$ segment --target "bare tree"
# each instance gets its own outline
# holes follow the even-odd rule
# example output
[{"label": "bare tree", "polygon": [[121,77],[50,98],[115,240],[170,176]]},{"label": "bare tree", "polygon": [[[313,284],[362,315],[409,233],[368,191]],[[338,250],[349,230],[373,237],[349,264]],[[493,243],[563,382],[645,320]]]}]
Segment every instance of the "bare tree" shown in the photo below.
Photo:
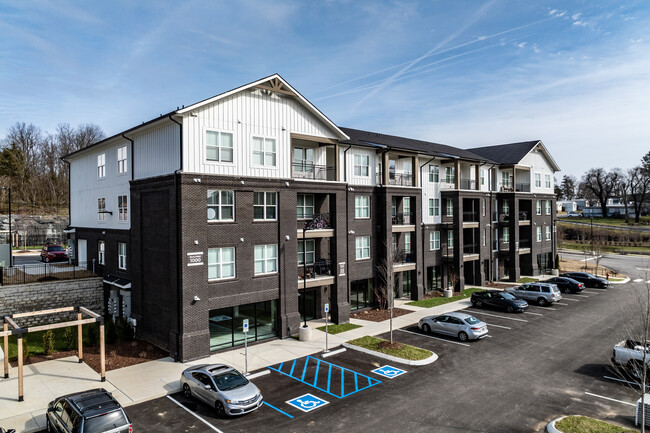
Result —
[{"label": "bare tree", "polygon": [[376,267],[376,273],[378,276],[378,284],[373,287],[373,291],[378,303],[378,308],[382,310],[389,309],[390,344],[393,345],[393,317],[394,297],[393,293],[394,281],[394,267],[392,246],[389,246],[384,240],[383,245],[386,251],[386,256],[380,260]]},{"label": "bare tree", "polygon": [[609,172],[602,168],[595,168],[589,170],[583,175],[580,189],[584,192],[586,198],[593,198],[597,200],[601,207],[603,217],[607,217],[607,200],[612,197],[617,189],[622,172],[618,169],[614,169]]},{"label": "bare tree", "polygon": [[561,182],[560,187],[561,192],[563,198],[567,200],[571,200],[575,197],[577,181],[575,177],[570,175],[564,175]]},{"label": "bare tree", "polygon": [[[629,196],[632,201],[635,214],[635,222],[639,223],[642,210],[643,204],[650,193],[650,166],[647,170],[642,166],[637,166],[628,171]],[[650,151],[647,156],[650,156]]]}]

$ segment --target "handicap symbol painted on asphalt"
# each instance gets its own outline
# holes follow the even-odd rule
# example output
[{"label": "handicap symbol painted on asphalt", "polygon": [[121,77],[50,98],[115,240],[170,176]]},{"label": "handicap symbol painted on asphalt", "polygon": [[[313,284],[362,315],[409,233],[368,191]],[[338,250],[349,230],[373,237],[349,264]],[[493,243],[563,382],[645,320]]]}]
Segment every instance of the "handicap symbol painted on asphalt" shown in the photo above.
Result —
[{"label": "handicap symbol painted on asphalt", "polygon": [[387,365],[386,365],[379,368],[372,370],[371,372],[391,379],[406,373],[406,371],[404,370]]},{"label": "handicap symbol painted on asphalt", "polygon": [[329,403],[329,402],[313,395],[308,393],[301,396],[295,398],[285,402],[305,412],[308,412],[323,406]]}]

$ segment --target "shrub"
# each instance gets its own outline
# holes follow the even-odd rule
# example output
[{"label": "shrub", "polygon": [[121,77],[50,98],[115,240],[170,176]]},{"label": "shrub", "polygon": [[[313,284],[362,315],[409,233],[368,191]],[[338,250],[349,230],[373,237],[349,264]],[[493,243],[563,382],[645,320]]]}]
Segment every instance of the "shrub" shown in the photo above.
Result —
[{"label": "shrub", "polygon": [[26,361],[27,359],[30,355],[30,348],[26,337],[23,336],[22,341],[23,339],[23,361]]},{"label": "shrub", "polygon": [[105,323],[105,334],[106,344],[114,344],[117,340],[117,327],[114,321],[112,320],[107,320]]},{"label": "shrub", "polygon": [[73,350],[77,348],[77,333],[75,328],[73,327],[66,327],[63,335],[65,346],[67,350]]},{"label": "shrub", "polygon": [[116,326],[117,338],[118,341],[133,341],[133,331],[131,327],[124,318],[118,318],[115,323]]},{"label": "shrub", "polygon": [[49,355],[53,353],[54,349],[54,333],[52,330],[48,330],[43,333],[42,337],[43,343],[43,351],[45,355]]},{"label": "shrub", "polygon": [[97,346],[99,342],[99,323],[95,322],[86,327],[87,342],[89,346]]}]

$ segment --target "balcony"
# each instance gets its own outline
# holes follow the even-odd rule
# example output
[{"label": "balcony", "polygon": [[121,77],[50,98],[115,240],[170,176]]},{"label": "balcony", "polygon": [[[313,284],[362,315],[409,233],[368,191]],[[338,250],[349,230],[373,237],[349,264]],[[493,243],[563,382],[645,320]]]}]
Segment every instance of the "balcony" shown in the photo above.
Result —
[{"label": "balcony", "polygon": [[527,211],[520,211],[519,214],[519,225],[523,226],[526,225],[530,225],[530,221],[529,214]]},{"label": "balcony", "polygon": [[322,180],[327,181],[334,181],[336,177],[335,166],[330,166],[318,165],[307,162],[292,162],[292,177],[295,179]]},{"label": "balcony", "polygon": [[[388,185],[405,186],[414,186],[414,177],[412,173],[408,172],[399,172],[389,171]],[[380,171],[376,171],[376,184],[383,184],[383,173]]]},{"label": "balcony", "polygon": [[515,186],[515,191],[518,192],[531,192],[531,187],[529,183],[516,183]]},{"label": "balcony", "polygon": [[463,261],[470,261],[475,260],[479,258],[479,254],[480,248],[479,244],[475,243],[471,244],[465,244],[463,247]]},{"label": "balcony", "polygon": [[329,259],[320,259],[303,267],[302,265],[298,265],[298,287],[302,289],[303,288],[317,287],[334,284],[335,277],[332,274],[332,261]]},{"label": "balcony", "polygon": [[[314,214],[310,220],[304,222],[305,234],[304,233],[305,238],[319,238],[334,237],[334,228],[329,224],[331,214],[325,213],[323,214]],[[303,239],[303,229],[297,228],[297,239]]]},{"label": "balcony", "polygon": [[411,252],[408,252],[402,249],[393,252],[393,272],[411,270],[415,269],[415,254]]},{"label": "balcony", "polygon": [[392,232],[410,232],[415,231],[415,215],[414,211],[409,213],[397,213],[391,218],[392,224]]},{"label": "balcony", "polygon": [[466,179],[461,179],[460,182],[460,188],[466,190],[476,190],[477,188],[477,182],[476,180]]},{"label": "balcony", "polygon": [[520,240],[518,243],[518,250],[519,254],[530,254],[531,250],[531,244],[530,240],[525,239],[527,240]]}]

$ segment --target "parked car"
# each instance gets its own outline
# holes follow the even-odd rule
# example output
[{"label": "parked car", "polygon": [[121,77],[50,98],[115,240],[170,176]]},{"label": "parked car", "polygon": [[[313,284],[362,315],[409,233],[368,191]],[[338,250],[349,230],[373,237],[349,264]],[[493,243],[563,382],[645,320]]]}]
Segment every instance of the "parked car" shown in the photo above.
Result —
[{"label": "parked car", "polygon": [[526,300],[531,302],[535,302],[540,306],[546,306],[554,302],[556,302],[562,299],[562,297],[557,286],[553,284],[536,282],[534,283],[526,283],[514,288],[506,289],[507,292],[512,294],[518,299]]},{"label": "parked car", "polygon": [[44,246],[41,251],[41,261],[48,263],[52,261],[67,261],[68,257],[67,252],[61,245],[49,243]]},{"label": "parked car", "polygon": [[5,429],[0,427],[0,433],[15,433],[15,429]]},{"label": "parked car", "polygon": [[555,277],[542,281],[545,283],[555,284],[562,292],[567,293],[578,293],[583,291],[585,287],[584,284],[574,279],[567,277]]},{"label": "parked car", "polygon": [[528,309],[529,305],[526,301],[517,299],[510,293],[492,290],[486,290],[487,291],[473,292],[470,300],[475,307],[480,308],[486,306],[494,307],[503,309],[510,313],[517,312],[522,312]]},{"label": "parked car", "polygon": [[104,432],[119,433],[129,433],[133,431],[132,424],[124,410],[111,394],[104,389],[100,388],[71,394],[60,397],[49,403],[46,415],[46,422],[47,432],[54,432],[67,433],[71,432],[80,433],[100,433]]},{"label": "parked car", "polygon": [[[628,373],[635,377],[643,372],[644,347],[642,343],[628,339],[629,340],[624,340],[614,345],[611,361],[613,364],[620,365],[626,368]],[[646,356],[646,369],[650,369],[650,347],[645,347]]]},{"label": "parked car", "polygon": [[575,211],[570,211],[565,215],[568,217],[582,217],[582,213]]},{"label": "parked car", "polygon": [[242,415],[258,409],[263,404],[263,397],[258,387],[251,382],[238,371],[230,366],[222,364],[204,364],[191,367],[182,372],[180,380],[182,389],[186,397],[194,397],[213,407],[219,416],[232,415]]},{"label": "parked car", "polygon": [[468,314],[459,312],[452,312],[437,316],[428,316],[421,318],[417,326],[426,333],[433,332],[456,337],[462,341],[473,340],[477,340],[485,337],[488,333],[487,324]]},{"label": "parked car", "polygon": [[582,283],[589,288],[607,288],[610,286],[610,282],[606,279],[599,277],[595,276],[592,274],[584,272],[570,272],[559,275],[563,277],[568,277],[578,281]]}]

